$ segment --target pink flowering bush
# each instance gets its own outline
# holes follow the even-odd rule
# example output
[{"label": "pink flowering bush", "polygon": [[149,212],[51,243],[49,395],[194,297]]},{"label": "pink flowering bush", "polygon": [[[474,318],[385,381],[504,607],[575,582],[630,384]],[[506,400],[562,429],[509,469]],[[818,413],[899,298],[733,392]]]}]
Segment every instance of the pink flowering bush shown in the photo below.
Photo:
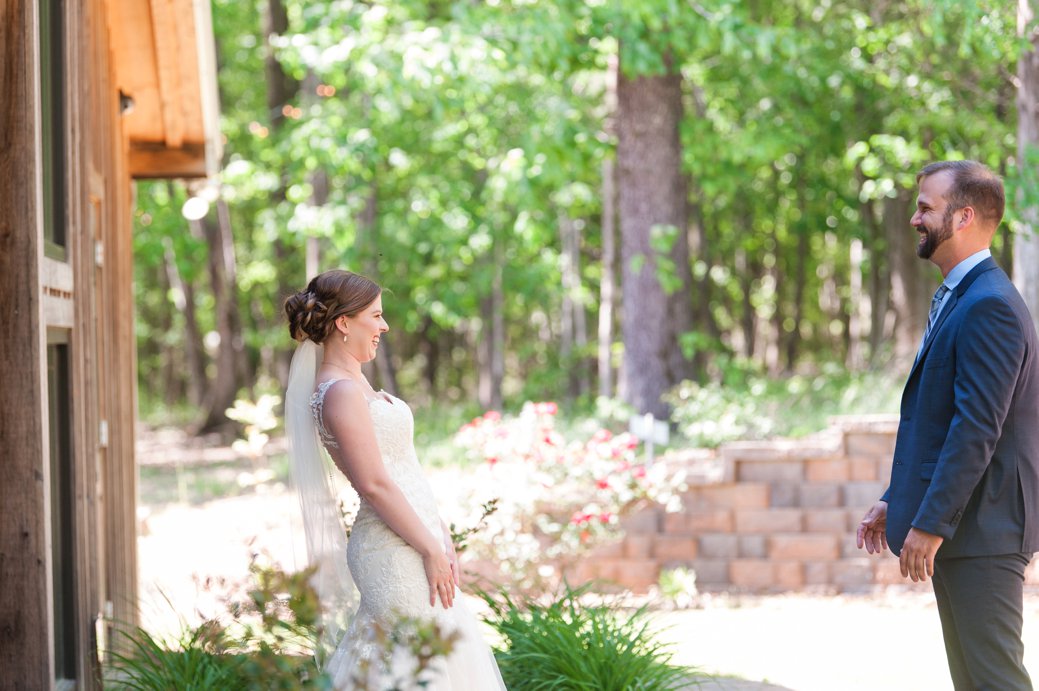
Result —
[{"label": "pink flowering bush", "polygon": [[495,513],[485,519],[486,527],[469,539],[468,556],[499,568],[501,576],[522,588],[542,587],[558,580],[564,570],[597,545],[621,536],[620,518],[648,504],[657,504],[672,512],[681,509],[679,495],[685,488],[684,473],[671,471],[665,464],[644,465],[639,457],[639,441],[629,433],[617,434],[599,428],[587,439],[566,439],[555,427],[557,408],[555,402],[527,403],[518,417],[504,418],[493,410],[461,427],[454,440],[477,465],[467,504],[475,507],[491,499],[499,499]]}]

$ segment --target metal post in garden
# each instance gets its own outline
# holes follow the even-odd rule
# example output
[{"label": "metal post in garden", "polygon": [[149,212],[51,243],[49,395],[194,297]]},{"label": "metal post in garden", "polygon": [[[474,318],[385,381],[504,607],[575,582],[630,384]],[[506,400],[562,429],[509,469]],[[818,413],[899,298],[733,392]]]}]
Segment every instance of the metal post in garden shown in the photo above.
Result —
[{"label": "metal post in garden", "polygon": [[656,444],[665,445],[669,442],[669,427],[666,420],[656,420],[652,413],[647,413],[643,415],[633,415],[629,421],[629,432],[646,444],[646,466],[651,467],[654,460],[654,449]]}]

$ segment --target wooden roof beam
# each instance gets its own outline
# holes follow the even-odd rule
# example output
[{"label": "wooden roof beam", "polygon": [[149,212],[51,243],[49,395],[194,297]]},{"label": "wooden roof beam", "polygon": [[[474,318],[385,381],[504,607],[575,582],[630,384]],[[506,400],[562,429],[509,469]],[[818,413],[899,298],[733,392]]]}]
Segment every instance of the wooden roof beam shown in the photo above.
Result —
[{"label": "wooden roof beam", "polygon": [[193,45],[180,46],[182,32],[178,30],[178,24],[194,18],[179,18],[174,9],[172,0],[151,0],[151,14],[153,39],[155,47],[164,136],[167,147],[171,149],[179,149],[183,146],[185,133],[184,100],[190,96],[183,89],[186,80],[183,65],[188,54],[187,49],[194,53],[197,48]]},{"label": "wooden roof beam", "polygon": [[161,144],[141,143],[131,142],[129,149],[129,170],[134,179],[183,178],[197,178],[209,176],[206,145],[188,143],[177,149],[172,149]]}]

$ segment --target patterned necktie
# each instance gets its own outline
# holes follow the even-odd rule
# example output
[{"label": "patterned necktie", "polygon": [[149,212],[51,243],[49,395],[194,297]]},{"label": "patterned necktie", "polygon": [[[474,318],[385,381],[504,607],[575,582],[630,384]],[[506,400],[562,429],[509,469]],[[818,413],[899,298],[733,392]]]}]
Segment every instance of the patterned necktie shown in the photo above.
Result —
[{"label": "patterned necktie", "polygon": [[928,317],[928,320],[922,343],[926,343],[940,311],[943,299],[949,290],[943,282],[938,288],[932,300]]}]

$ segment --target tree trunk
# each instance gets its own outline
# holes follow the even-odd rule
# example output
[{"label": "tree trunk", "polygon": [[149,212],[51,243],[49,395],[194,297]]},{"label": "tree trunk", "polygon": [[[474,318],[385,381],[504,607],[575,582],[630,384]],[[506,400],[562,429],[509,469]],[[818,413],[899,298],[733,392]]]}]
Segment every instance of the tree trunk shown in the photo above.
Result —
[{"label": "tree trunk", "polygon": [[[707,381],[710,362],[717,344],[721,342],[721,330],[716,320],[713,307],[715,296],[710,270],[715,259],[712,255],[707,225],[703,211],[702,195],[696,184],[692,189],[694,200],[690,207],[691,222],[688,232],[688,242],[692,256],[703,262],[704,270],[694,277],[694,324],[697,331],[707,336],[712,346],[708,348],[701,347],[696,349],[693,359],[693,371],[698,381]],[[702,88],[694,84],[692,88],[692,102],[696,118],[702,119],[707,117],[707,99]],[[725,295],[720,295],[720,300],[725,302]]]},{"label": "tree trunk", "polygon": [[[1026,34],[1035,17],[1035,0],[1019,0],[1018,11],[1018,32],[1031,43],[1031,50],[1021,52],[1018,65],[1019,88],[1017,101],[1018,109],[1018,164],[1023,173],[1036,180],[1034,166],[1039,154],[1039,71],[1039,31],[1031,27],[1031,34]],[[1014,283],[1024,298],[1033,318],[1039,318],[1039,200],[1026,200],[1023,194],[1018,194],[1019,215],[1022,221],[1022,228],[1015,236],[1013,248],[1013,273]]]},{"label": "tree trunk", "polygon": [[501,290],[500,267],[496,267],[490,293],[481,299],[481,324],[478,347],[478,402],[486,410],[502,410],[503,355],[504,345],[502,330],[504,325],[502,311],[503,296]]},{"label": "tree trunk", "polygon": [[268,0],[266,10],[263,17],[263,28],[266,41],[264,59],[265,72],[267,89],[266,94],[266,101],[273,127],[278,128],[284,120],[283,107],[298,93],[299,83],[285,72],[277,58],[275,48],[271,42],[272,38],[284,35],[288,29],[288,19],[286,10],[282,0]]},{"label": "tree trunk", "polygon": [[[357,220],[357,236],[355,240],[355,247],[361,262],[361,272],[379,283],[382,279],[381,272],[377,261],[379,240],[378,235],[378,189],[377,184],[378,172],[374,171],[364,206]],[[380,346],[380,354],[375,360],[362,366],[362,370],[366,376],[380,388],[396,396],[399,392],[392,355],[393,331],[381,337]]]},{"label": "tree trunk", "polygon": [[931,295],[938,284],[934,277],[935,270],[930,263],[919,258],[916,253],[918,234],[908,225],[911,214],[910,192],[900,191],[897,197],[885,199],[883,207],[883,220],[889,256],[888,261],[891,271],[892,305],[895,316],[894,360],[898,365],[907,367],[913,360],[918,349],[927,317]]},{"label": "tree trunk", "polygon": [[[686,233],[687,223],[686,183],[681,170],[682,154],[679,126],[682,116],[681,75],[670,66],[667,74],[652,76],[625,76],[622,64],[618,77],[618,146],[617,150],[623,292],[624,398],[640,413],[648,412],[661,419],[668,418],[668,410],[661,398],[666,391],[688,376],[691,363],[684,357],[678,342],[691,325],[689,253]],[[667,252],[657,252],[651,243],[654,234],[671,229],[674,238]],[[661,273],[671,270],[678,285],[666,290],[661,280]]]},{"label": "tree trunk", "polygon": [[[713,284],[709,269],[713,261],[710,251],[709,238],[701,205],[695,202],[690,209],[691,222],[688,233],[688,241],[692,256],[698,257],[705,267],[693,280],[694,328],[701,336],[705,336],[712,345],[720,342],[721,333],[713,312],[714,301]],[[706,381],[711,359],[716,346],[705,347],[701,344],[693,353],[693,372],[698,382]]]},{"label": "tree trunk", "polygon": [[774,288],[772,296],[773,304],[770,319],[762,320],[761,324],[765,329],[765,336],[762,340],[764,347],[764,360],[768,373],[772,376],[778,376],[780,372],[780,352],[783,342],[783,295],[786,279],[781,262],[783,261],[781,240],[777,228],[773,226],[772,237],[774,245],[771,264],[767,267],[765,278],[771,280]]},{"label": "tree trunk", "polygon": [[[298,93],[299,83],[287,74],[277,59],[275,48],[270,41],[274,37],[284,35],[288,29],[288,16],[282,0],[267,0],[262,19],[265,42],[264,63],[266,90],[266,106],[271,119],[271,130],[276,131],[283,125],[285,118],[284,107]],[[315,275],[308,272],[301,278],[296,272],[299,266],[297,256],[300,248],[286,245],[280,234],[274,241],[273,248],[277,263],[277,287],[279,303],[304,286]],[[278,354],[275,360],[275,375],[282,384],[287,382],[292,353],[292,348],[287,347],[276,350]],[[283,172],[280,187],[271,193],[270,203],[273,208],[284,201],[288,175]],[[314,268],[303,263],[308,271]]]},{"label": "tree trunk", "polygon": [[584,353],[587,347],[587,319],[582,297],[582,289],[580,273],[580,256],[581,236],[578,223],[564,212],[559,212],[559,227],[561,239],[561,246],[563,294],[561,355],[568,371],[568,388],[571,397],[583,396],[588,393],[590,387]]},{"label": "tree trunk", "polygon": [[188,401],[193,406],[199,407],[203,405],[206,382],[205,362],[202,345],[202,340],[196,317],[196,305],[194,287],[191,283],[183,280],[178,270],[172,243],[167,237],[164,242],[166,273],[171,288],[175,307],[184,317],[184,359],[185,371],[181,376],[185,377]]},{"label": "tree trunk", "polygon": [[[807,274],[807,258],[809,247],[807,229],[802,228],[797,231],[797,253],[794,259],[794,284],[793,309],[793,327],[789,333],[785,333],[786,345],[786,370],[791,372],[795,370],[802,342],[801,327],[804,316],[804,298],[806,290]],[[801,199],[805,198],[802,191]],[[808,217],[806,212],[803,217]]]},{"label": "tree trunk", "polygon": [[602,217],[601,221],[602,247],[600,294],[598,321],[598,361],[599,395],[609,399],[613,394],[612,360],[613,319],[614,309],[616,248],[615,243],[615,209],[616,197],[614,171],[614,160],[605,158],[602,167]]},{"label": "tree trunk", "polygon": [[440,356],[440,344],[433,332],[433,320],[428,314],[423,317],[422,324],[418,332],[418,350],[423,358],[423,376],[427,385],[429,400],[436,401],[438,397],[437,375]]},{"label": "tree trunk", "polygon": [[226,409],[232,406],[242,383],[242,362],[244,358],[244,345],[237,302],[237,289],[235,253],[227,205],[223,199],[218,199],[216,206],[216,220],[209,216],[202,220],[201,224],[209,249],[208,267],[214,302],[214,314],[219,343],[214,361],[215,375],[207,393],[205,409],[206,416],[200,432],[212,431],[227,425]]},{"label": "tree trunk", "polygon": [[560,357],[568,374],[567,394],[572,398],[574,394],[573,388],[574,380],[572,371],[573,367],[574,316],[575,296],[573,289],[572,266],[572,259],[570,255],[570,240],[569,235],[572,231],[572,220],[563,212],[559,210],[557,221],[560,238],[561,279],[562,283],[560,318]]},{"label": "tree trunk", "polygon": [[864,308],[863,280],[862,279],[863,243],[861,239],[855,237],[851,242],[849,250],[849,286],[848,309],[848,344],[846,360],[846,367],[853,372],[861,370],[864,360],[863,350],[864,346],[863,332],[864,320],[863,316]]},{"label": "tree trunk", "polygon": [[492,346],[491,357],[491,407],[497,410],[501,410],[503,403],[503,392],[505,345],[504,300],[503,280],[504,264],[504,240],[499,236],[495,242],[494,252],[495,266],[494,280],[492,286],[492,315],[493,329],[491,341]]},{"label": "tree trunk", "polygon": [[393,362],[393,358],[392,341],[384,336],[380,339],[379,354],[374,360],[374,364],[377,375],[377,382],[379,387],[394,396],[398,396],[399,392],[396,379],[396,372]]},{"label": "tree trunk", "polygon": [[876,364],[881,345],[887,338],[887,329],[890,304],[890,273],[888,269],[888,262],[883,260],[885,256],[883,231],[878,222],[874,203],[868,200],[859,207],[867,232],[870,263],[869,292],[870,299],[869,350],[868,363],[871,367]]},{"label": "tree trunk", "polygon": [[757,343],[757,323],[756,312],[752,299],[755,279],[758,275],[758,267],[749,261],[745,249],[739,248],[736,252],[734,261],[735,269],[741,288],[740,329],[742,333],[742,352],[745,358],[750,359],[754,357]]}]

